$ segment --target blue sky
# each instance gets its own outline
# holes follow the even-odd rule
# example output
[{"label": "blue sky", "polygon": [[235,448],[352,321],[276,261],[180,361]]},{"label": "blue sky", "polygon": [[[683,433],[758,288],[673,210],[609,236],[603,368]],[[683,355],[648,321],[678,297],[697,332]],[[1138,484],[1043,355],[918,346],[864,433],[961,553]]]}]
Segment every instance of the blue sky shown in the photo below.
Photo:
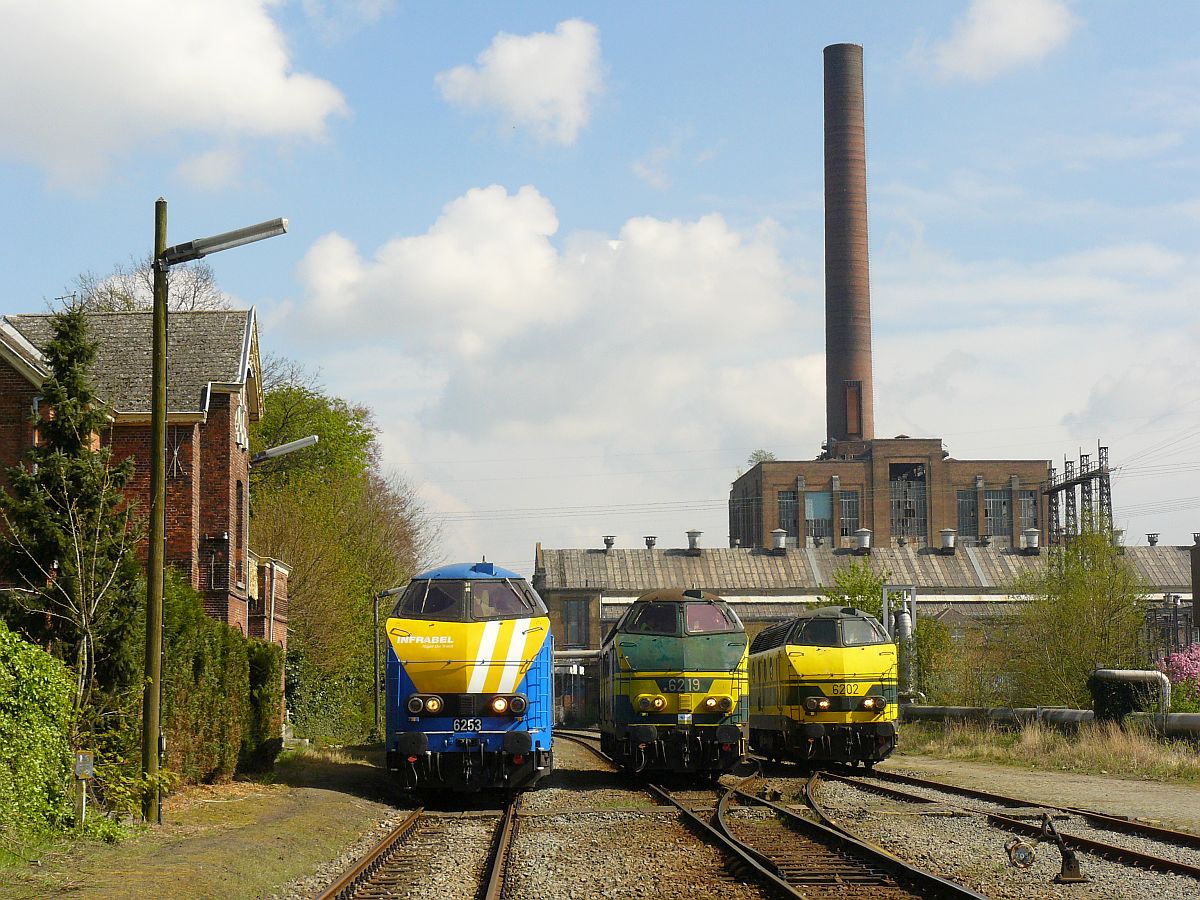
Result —
[{"label": "blue sky", "polygon": [[919,3],[414,4],[388,1],[116,0],[106,4],[0,2],[0,217],[0,313],[39,311],[85,270],[101,274],[151,249],[154,198],[167,197],[172,244],[284,214],[291,234],[209,260],[234,305],[258,307],[263,349],[305,362],[332,392],[375,408],[387,464],[411,483],[442,530],[443,560],[486,557],[529,572],[537,540],[549,547],[598,546],[604,533],[631,547],[652,533],[668,548],[698,527],[707,546],[726,544],[728,486],[757,447],[799,460],[816,456],[823,436],[822,47],[839,41],[864,45],[877,434],[941,437],[956,458],[1073,458],[1103,442],[1111,448],[1114,505],[1128,542],[1188,543],[1200,524],[1200,378],[1197,374],[1200,194],[1200,5],[990,0]]}]

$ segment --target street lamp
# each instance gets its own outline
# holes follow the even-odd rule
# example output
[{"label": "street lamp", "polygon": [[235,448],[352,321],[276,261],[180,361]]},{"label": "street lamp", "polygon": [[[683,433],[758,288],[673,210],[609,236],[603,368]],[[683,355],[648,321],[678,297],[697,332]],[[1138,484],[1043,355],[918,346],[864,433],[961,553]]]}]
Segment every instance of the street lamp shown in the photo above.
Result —
[{"label": "street lamp", "polygon": [[380,695],[380,660],[379,637],[379,604],[382,599],[401,593],[406,589],[403,587],[396,587],[374,594],[373,599],[373,625],[374,677],[373,689],[374,703],[374,729],[375,739],[381,739],[382,733]]},{"label": "street lamp", "polygon": [[253,467],[267,461],[301,449],[316,445],[319,440],[319,435],[311,435],[261,451],[250,458],[249,465]]},{"label": "street lamp", "polygon": [[161,794],[157,780],[165,747],[161,727],[161,687],[163,640],[163,596],[165,565],[165,462],[167,399],[167,272],[172,265],[198,259],[216,252],[285,233],[288,220],[281,218],[171,247],[167,246],[167,203],[160,197],[155,203],[155,237],[153,271],[153,337],[151,391],[150,516],[147,567],[147,619],[142,734],[142,772],[147,788],[142,805],[143,820],[149,821],[151,812],[157,808],[157,823],[162,824]]}]

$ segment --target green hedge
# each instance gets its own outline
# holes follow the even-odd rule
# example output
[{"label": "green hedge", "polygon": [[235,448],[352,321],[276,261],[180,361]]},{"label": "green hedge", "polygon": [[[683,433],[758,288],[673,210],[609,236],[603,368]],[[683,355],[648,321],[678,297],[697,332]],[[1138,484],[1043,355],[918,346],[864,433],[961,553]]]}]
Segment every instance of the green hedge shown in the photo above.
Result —
[{"label": "green hedge", "polygon": [[73,688],[71,675],[62,663],[39,648],[23,641],[0,620],[0,826],[43,827],[68,821],[72,812],[69,791],[73,756],[68,744]]},{"label": "green hedge", "polygon": [[282,653],[279,647],[259,640],[245,638],[240,632],[205,615],[200,595],[176,577],[170,578],[164,591],[165,629],[163,728],[167,743],[166,766],[186,781],[211,781],[232,775],[237,768],[268,768],[281,746],[279,732],[282,704],[281,691]]},{"label": "green hedge", "polygon": [[292,724],[298,737],[306,737],[319,745],[360,743],[367,739],[374,726],[374,708],[371,690],[373,678],[373,661],[365,660],[343,670],[328,671],[314,664],[302,649],[293,647],[287,653],[287,696]]}]

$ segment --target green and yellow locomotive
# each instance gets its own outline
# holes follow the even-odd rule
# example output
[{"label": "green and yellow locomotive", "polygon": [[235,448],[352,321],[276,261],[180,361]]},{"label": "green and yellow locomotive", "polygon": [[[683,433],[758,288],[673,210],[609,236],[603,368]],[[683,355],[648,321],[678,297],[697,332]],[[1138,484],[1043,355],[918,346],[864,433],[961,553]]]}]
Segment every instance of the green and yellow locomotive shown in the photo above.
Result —
[{"label": "green and yellow locomotive", "polygon": [[787,759],[804,764],[836,762],[871,765],[887,757],[895,749],[897,737],[897,648],[876,618],[850,606],[813,609],[790,621],[767,628],[755,637],[750,650],[750,679],[749,740],[751,749],[774,759]]},{"label": "green and yellow locomotive", "polygon": [[632,603],[601,644],[600,725],[602,749],[624,769],[636,772],[676,772],[715,776],[730,769],[743,755],[746,708],[746,680],[747,640],[743,625],[731,608],[717,595],[697,589],[664,589],[645,594]]}]

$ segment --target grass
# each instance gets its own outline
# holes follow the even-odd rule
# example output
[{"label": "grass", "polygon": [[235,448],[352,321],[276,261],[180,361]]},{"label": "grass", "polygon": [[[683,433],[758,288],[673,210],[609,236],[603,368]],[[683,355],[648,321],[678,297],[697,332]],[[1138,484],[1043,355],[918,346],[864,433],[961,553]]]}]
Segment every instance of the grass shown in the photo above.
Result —
[{"label": "grass", "polygon": [[919,754],[942,758],[989,762],[1022,767],[1151,780],[1172,783],[1200,783],[1200,755],[1192,745],[1176,741],[1163,742],[1135,729],[1122,730],[1115,722],[1086,725],[1070,735],[1036,723],[1017,729],[1004,729],[973,723],[948,722],[943,724],[929,723],[910,723],[902,728],[898,754]]}]

